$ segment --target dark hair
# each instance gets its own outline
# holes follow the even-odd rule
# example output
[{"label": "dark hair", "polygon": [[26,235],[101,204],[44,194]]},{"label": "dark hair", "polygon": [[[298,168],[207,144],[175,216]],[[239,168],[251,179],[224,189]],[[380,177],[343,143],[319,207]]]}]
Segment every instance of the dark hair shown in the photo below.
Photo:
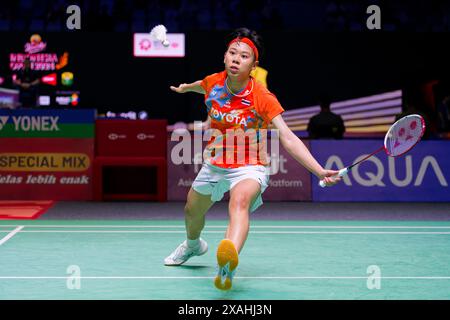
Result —
[{"label": "dark hair", "polygon": [[258,50],[259,58],[260,61],[264,53],[264,48],[261,36],[256,33],[256,31],[251,30],[247,28],[239,28],[235,30],[227,37],[226,42],[227,49],[228,47],[229,42],[236,38],[247,38],[251,40],[255,45]]},{"label": "dark hair", "polygon": [[321,93],[319,97],[319,103],[322,110],[325,109],[330,109],[331,102],[331,98],[328,94],[324,93]]}]

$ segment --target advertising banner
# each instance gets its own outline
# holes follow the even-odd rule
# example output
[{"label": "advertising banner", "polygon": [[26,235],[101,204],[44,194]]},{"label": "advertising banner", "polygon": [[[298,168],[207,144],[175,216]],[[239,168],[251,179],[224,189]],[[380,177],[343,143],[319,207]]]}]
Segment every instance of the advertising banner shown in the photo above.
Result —
[{"label": "advertising banner", "polygon": [[169,42],[169,46],[165,47],[160,41],[155,40],[150,37],[150,33],[135,33],[133,39],[133,51],[134,57],[151,57],[176,58],[180,58],[185,57],[185,34],[173,34],[171,33],[167,34],[167,39]]},{"label": "advertising banner", "polygon": [[[415,202],[425,201],[426,202],[437,201],[441,202],[450,201],[450,191],[449,187],[450,177],[450,141],[422,141],[409,152],[396,158],[389,157],[382,151],[364,162],[354,167],[342,182],[330,188],[321,188],[318,184],[318,180],[314,177],[312,181],[313,201],[385,201],[400,202],[404,201]],[[351,141],[340,141],[322,140],[320,141],[311,141],[311,149],[313,154],[319,162],[328,169],[339,169],[358,161],[383,145],[383,140]]]},{"label": "advertising banner", "polygon": [[92,200],[92,165],[94,153],[94,128],[95,110],[0,110],[0,200]]}]

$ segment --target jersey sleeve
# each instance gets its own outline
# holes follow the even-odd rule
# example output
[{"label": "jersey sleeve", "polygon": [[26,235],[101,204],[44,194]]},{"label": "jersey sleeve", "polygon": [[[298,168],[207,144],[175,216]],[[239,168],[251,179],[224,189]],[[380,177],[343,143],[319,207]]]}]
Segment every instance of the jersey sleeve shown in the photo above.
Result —
[{"label": "jersey sleeve", "polygon": [[257,112],[261,115],[265,122],[269,123],[278,115],[285,111],[284,110],[275,95],[268,91],[269,90],[264,90],[259,97],[257,107]]},{"label": "jersey sleeve", "polygon": [[201,82],[201,86],[205,91],[205,93],[208,93],[214,85],[218,79],[220,75],[220,73],[215,73],[205,77]]}]

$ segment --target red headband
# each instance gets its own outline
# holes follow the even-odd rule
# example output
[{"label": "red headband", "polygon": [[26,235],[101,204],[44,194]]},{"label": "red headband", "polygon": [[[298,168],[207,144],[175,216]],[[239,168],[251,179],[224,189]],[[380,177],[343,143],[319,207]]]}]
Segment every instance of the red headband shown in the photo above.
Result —
[{"label": "red headband", "polygon": [[255,56],[255,61],[258,61],[259,55],[258,49],[257,48],[253,42],[248,38],[245,37],[241,38],[238,37],[234,39],[228,44],[228,47],[232,44],[236,42],[242,42],[246,44],[251,47]]}]

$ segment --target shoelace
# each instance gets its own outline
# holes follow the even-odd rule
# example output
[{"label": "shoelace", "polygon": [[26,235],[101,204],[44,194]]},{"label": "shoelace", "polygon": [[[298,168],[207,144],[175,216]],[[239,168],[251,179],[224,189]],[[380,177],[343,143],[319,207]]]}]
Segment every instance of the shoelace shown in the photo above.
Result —
[{"label": "shoelace", "polygon": [[[183,243],[181,246],[179,246],[171,256],[172,259],[176,258],[175,257],[180,255],[181,256],[184,258],[192,256],[194,253],[194,249],[189,247]],[[186,254],[186,252],[188,249],[192,249],[192,250],[190,254]]]},{"label": "shoelace", "polygon": [[183,244],[179,246],[171,256],[172,259],[180,255],[181,252],[181,256],[184,256],[185,252],[182,252],[184,248],[186,248],[184,244],[183,242]]}]

